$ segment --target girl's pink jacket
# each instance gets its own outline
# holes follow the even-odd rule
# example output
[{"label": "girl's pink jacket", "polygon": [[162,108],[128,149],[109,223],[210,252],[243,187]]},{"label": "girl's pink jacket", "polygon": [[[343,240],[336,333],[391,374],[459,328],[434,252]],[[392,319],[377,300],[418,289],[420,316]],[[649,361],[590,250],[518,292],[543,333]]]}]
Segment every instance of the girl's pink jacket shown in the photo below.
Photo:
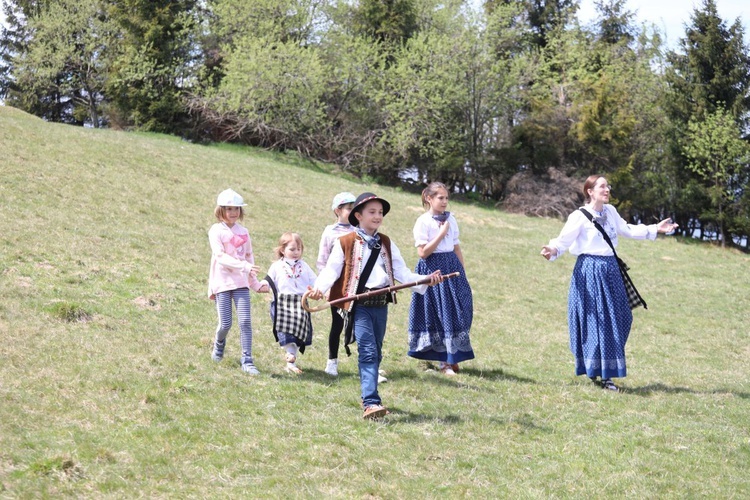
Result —
[{"label": "girl's pink jacket", "polygon": [[215,299],[215,295],[220,292],[248,287],[258,292],[262,286],[255,275],[251,273],[251,267],[254,263],[254,259],[251,241],[246,228],[239,223],[235,223],[231,228],[224,223],[215,223],[208,232],[209,241],[212,253],[209,275],[208,295],[211,300]]}]

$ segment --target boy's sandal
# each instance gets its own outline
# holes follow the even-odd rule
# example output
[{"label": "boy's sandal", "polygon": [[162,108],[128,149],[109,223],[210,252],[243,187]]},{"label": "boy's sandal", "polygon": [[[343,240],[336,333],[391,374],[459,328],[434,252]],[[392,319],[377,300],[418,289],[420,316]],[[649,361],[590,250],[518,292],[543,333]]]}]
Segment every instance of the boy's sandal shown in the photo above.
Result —
[{"label": "boy's sandal", "polygon": [[295,355],[290,353],[286,353],[286,362],[289,363],[295,363],[296,361],[296,357]]}]

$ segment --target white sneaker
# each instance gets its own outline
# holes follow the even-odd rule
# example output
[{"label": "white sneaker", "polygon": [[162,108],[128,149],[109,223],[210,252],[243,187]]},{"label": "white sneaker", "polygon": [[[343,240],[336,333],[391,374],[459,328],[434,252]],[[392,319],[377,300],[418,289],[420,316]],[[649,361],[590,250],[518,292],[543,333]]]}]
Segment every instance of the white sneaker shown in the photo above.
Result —
[{"label": "white sneaker", "polygon": [[388,381],[388,379],[384,376],[379,374],[378,377],[378,383],[384,383]]},{"label": "white sneaker", "polygon": [[252,376],[255,376],[260,374],[259,370],[255,367],[253,363],[246,363],[241,366],[241,367],[244,372],[247,373]]},{"label": "white sneaker", "polygon": [[331,376],[338,376],[338,369],[337,371],[338,360],[336,359],[328,359],[326,364],[325,373],[326,373]]}]

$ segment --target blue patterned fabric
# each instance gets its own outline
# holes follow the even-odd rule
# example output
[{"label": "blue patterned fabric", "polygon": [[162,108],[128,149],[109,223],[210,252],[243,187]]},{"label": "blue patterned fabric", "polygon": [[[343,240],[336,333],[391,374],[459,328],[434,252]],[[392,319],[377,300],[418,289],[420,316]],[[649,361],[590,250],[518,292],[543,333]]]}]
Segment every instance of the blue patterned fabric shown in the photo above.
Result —
[{"label": "blue patterned fabric", "polygon": [[443,223],[447,221],[450,215],[450,212],[446,211],[441,214],[433,214],[432,217],[434,220],[440,223]]},{"label": "blue patterned fabric", "polygon": [[578,257],[574,268],[569,291],[568,304],[568,319],[570,339],[570,349],[575,359],[576,367],[576,375],[586,375],[591,378],[599,376],[604,379],[625,377],[627,373],[624,348],[629,336],[632,323],[632,314],[618,264],[614,256],[595,256],[583,254]]},{"label": "blue patterned fabric", "polygon": [[428,275],[439,269],[444,274],[459,271],[460,276],[449,279],[438,285],[429,287],[424,295],[412,294],[409,318],[409,356],[420,359],[445,362],[452,364],[475,358],[470,341],[469,333],[473,318],[473,304],[472,293],[463,267],[454,252],[432,253],[425,259],[420,259],[414,272],[423,275]]},{"label": "blue patterned fabric", "polygon": [[354,230],[358,234],[371,250],[374,249],[378,249],[381,247],[380,240],[380,235],[377,233],[371,236],[366,233],[363,229],[358,227]]}]

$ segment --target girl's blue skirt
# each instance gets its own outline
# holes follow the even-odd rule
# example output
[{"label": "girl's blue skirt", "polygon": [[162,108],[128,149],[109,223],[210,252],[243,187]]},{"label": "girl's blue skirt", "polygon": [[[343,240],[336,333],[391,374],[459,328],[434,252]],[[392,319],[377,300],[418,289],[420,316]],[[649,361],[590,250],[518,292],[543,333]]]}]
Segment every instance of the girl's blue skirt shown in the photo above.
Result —
[{"label": "girl's blue skirt", "polygon": [[411,302],[409,320],[409,356],[420,359],[438,361],[453,364],[475,358],[469,337],[473,316],[473,304],[472,293],[463,267],[454,252],[432,253],[425,259],[419,259],[415,272],[422,275],[427,275],[439,269],[444,274],[459,271],[459,276],[445,281],[438,285],[429,287],[424,295],[413,293]]},{"label": "girl's blue skirt", "polygon": [[570,349],[575,359],[576,367],[576,375],[586,375],[591,378],[599,376],[603,379],[626,377],[626,365],[624,349],[630,332],[632,321],[632,314],[616,258],[612,256],[595,256],[583,254],[579,256],[574,268],[568,296],[568,320],[570,339]]}]

